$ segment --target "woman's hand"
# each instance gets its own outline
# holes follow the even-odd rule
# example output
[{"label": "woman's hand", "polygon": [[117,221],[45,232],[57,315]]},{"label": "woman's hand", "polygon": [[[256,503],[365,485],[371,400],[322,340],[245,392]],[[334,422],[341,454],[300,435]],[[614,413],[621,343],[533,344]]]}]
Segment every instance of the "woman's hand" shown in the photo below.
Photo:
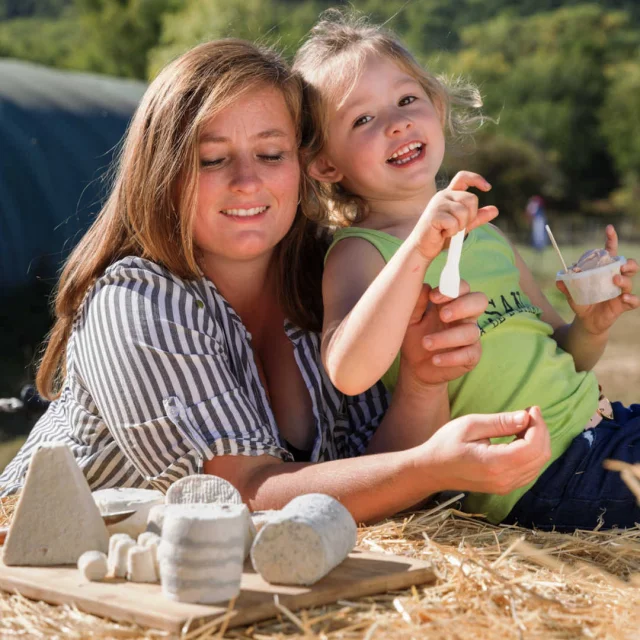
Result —
[{"label": "woman's hand", "polygon": [[[420,469],[420,473],[447,490],[471,491],[504,495],[535,480],[551,457],[549,432],[538,406],[527,410],[496,414],[472,414],[455,419],[442,426],[426,443],[412,450],[416,454],[415,463]],[[501,437],[515,435],[516,439],[507,444],[490,444],[490,438]]]},{"label": "woman's hand", "polygon": [[483,177],[478,174],[466,171],[461,171],[456,174],[447,188],[436,193],[429,202],[424,212],[418,221],[410,237],[421,254],[431,262],[443,249],[446,241],[458,232],[464,229],[469,231],[493,219],[499,214],[496,206],[486,206],[479,209],[477,196],[467,191],[471,186],[485,192],[490,190],[491,186]]},{"label": "woman's hand", "polygon": [[[621,294],[616,298],[592,305],[579,305],[574,302],[564,282],[560,281],[556,283],[558,289],[564,293],[571,308],[574,312],[577,320],[586,332],[595,336],[599,336],[606,333],[622,313],[638,308],[640,304],[640,299],[632,294],[633,278],[640,268],[635,260],[631,259],[621,267],[621,275],[614,275],[613,282],[621,288]],[[611,256],[617,256],[618,246],[618,237],[613,225],[607,225],[606,234],[605,248]]]},{"label": "woman's hand", "polygon": [[487,307],[488,302],[486,296],[479,292],[469,293],[469,284],[462,280],[460,289],[461,295],[453,301],[425,283],[409,323],[401,349],[401,375],[409,375],[420,384],[432,386],[446,383],[457,378],[471,370],[477,365],[481,356],[480,331],[477,325],[477,320]]}]

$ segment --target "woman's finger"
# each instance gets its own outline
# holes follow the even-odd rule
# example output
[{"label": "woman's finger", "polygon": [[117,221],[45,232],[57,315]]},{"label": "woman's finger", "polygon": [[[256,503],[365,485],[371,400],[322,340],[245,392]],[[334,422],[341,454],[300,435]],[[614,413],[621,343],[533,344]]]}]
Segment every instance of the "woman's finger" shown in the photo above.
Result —
[{"label": "woman's finger", "polygon": [[429,351],[434,351],[456,349],[474,344],[480,339],[480,330],[476,324],[468,323],[464,323],[453,326],[441,331],[430,334],[424,337],[422,341],[423,347]]},{"label": "woman's finger", "polygon": [[631,293],[633,286],[633,279],[629,276],[615,275],[613,279],[614,284],[618,286],[622,291],[622,293]]},{"label": "woman's finger", "polygon": [[467,371],[471,371],[478,363],[482,354],[481,344],[477,342],[469,346],[463,347],[450,351],[441,352],[433,356],[432,363],[439,368],[458,368],[461,370],[460,375]]},{"label": "woman's finger", "polygon": [[439,316],[442,321],[448,323],[471,318],[477,319],[486,309],[488,305],[488,298],[483,292],[473,292],[459,297],[441,306],[439,312]]}]

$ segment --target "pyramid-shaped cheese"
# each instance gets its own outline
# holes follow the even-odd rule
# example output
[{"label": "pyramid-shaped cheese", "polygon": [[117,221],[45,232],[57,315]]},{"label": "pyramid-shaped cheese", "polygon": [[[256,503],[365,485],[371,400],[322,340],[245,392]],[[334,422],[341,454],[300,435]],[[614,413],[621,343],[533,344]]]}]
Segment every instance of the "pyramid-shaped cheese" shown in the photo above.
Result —
[{"label": "pyramid-shaped cheese", "polygon": [[5,545],[3,558],[5,565],[31,565],[42,566],[66,564],[75,564],[85,551],[96,550],[106,553],[108,549],[108,532],[85,478],[68,447],[64,445],[50,445],[39,448],[33,455]]}]

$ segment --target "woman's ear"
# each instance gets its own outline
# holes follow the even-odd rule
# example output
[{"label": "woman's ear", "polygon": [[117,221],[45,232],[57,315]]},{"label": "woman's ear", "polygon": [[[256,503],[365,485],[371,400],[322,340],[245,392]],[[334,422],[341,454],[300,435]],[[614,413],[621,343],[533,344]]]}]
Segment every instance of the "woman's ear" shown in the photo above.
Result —
[{"label": "woman's ear", "polygon": [[336,183],[341,181],[344,176],[323,154],[321,154],[308,165],[308,174],[314,179],[320,182],[331,183]]}]

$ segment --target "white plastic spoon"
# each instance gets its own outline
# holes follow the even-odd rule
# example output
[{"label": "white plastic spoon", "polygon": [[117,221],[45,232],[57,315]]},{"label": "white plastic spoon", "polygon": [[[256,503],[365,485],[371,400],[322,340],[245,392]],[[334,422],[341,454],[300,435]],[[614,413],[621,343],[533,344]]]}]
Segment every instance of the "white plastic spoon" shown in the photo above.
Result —
[{"label": "white plastic spoon", "polygon": [[450,298],[458,298],[460,289],[460,280],[459,265],[462,249],[465,233],[463,228],[451,238],[448,254],[445,266],[442,271],[440,278],[439,285],[440,292]]}]

